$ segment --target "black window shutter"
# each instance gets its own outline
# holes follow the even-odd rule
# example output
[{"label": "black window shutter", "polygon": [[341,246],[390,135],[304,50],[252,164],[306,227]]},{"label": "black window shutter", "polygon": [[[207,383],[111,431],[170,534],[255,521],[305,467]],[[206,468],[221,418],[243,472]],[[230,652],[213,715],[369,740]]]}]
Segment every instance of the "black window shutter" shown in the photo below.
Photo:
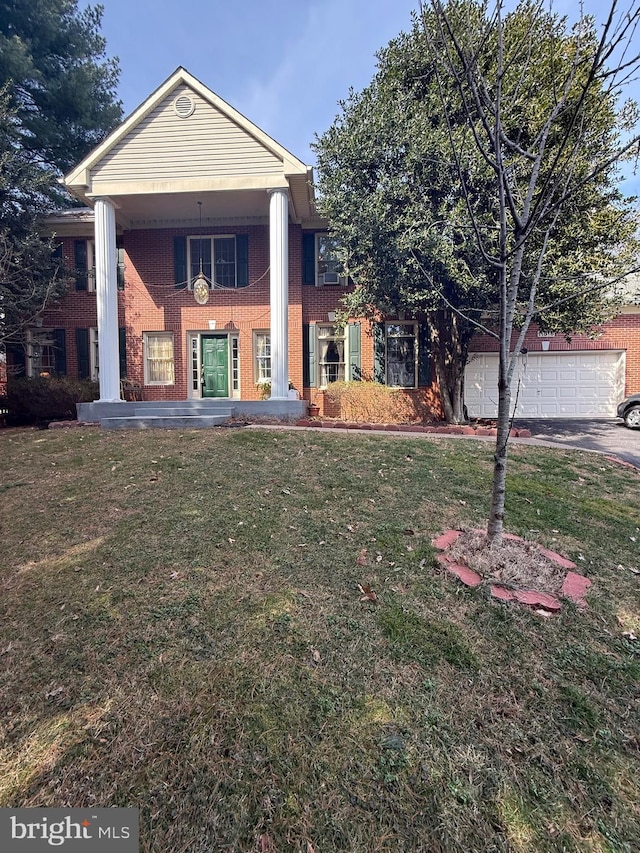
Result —
[{"label": "black window shutter", "polygon": [[90,377],[89,341],[89,329],[85,328],[76,328],[76,342],[78,369],[78,379],[86,379]]},{"label": "black window shutter", "polygon": [[123,246],[117,244],[117,290],[124,290],[125,286],[125,258]]},{"label": "black window shutter", "polygon": [[429,387],[432,381],[431,376],[431,362],[430,337],[427,324],[423,323],[419,327],[418,344],[419,348],[418,357],[418,385],[422,387]]},{"label": "black window shutter", "polygon": [[120,377],[121,379],[126,378],[127,374],[126,340],[126,327],[119,327],[119,365]]},{"label": "black window shutter", "polygon": [[374,381],[382,384],[386,384],[386,369],[385,346],[385,323],[374,323],[373,328],[374,368]]},{"label": "black window shutter", "polygon": [[236,235],[236,283],[237,287],[246,287],[249,283],[249,264],[248,241],[248,235]]},{"label": "black window shutter", "polygon": [[175,285],[176,289],[184,289],[188,286],[187,264],[186,237],[182,236],[174,236],[174,259]]},{"label": "black window shutter", "polygon": [[66,336],[65,329],[59,328],[53,330],[54,342],[54,349],[55,371],[57,375],[66,375]]},{"label": "black window shutter", "polygon": [[316,387],[316,368],[315,337],[316,329],[315,325],[307,324],[303,324],[303,387]]},{"label": "black window shutter", "polygon": [[315,248],[315,233],[305,233],[302,237],[303,269],[303,284],[308,285],[316,285]]},{"label": "black window shutter", "polygon": [[26,374],[26,357],[24,345],[20,343],[7,343],[6,348],[7,356],[9,356],[8,361],[11,368],[10,375],[18,377],[24,377]]},{"label": "black window shutter", "polygon": [[361,324],[357,322],[348,323],[349,368],[347,379],[353,381],[360,381],[362,377],[361,366]]},{"label": "black window shutter", "polygon": [[78,291],[86,291],[88,278],[87,263],[87,244],[86,240],[74,240],[74,247],[75,283],[75,289]]}]

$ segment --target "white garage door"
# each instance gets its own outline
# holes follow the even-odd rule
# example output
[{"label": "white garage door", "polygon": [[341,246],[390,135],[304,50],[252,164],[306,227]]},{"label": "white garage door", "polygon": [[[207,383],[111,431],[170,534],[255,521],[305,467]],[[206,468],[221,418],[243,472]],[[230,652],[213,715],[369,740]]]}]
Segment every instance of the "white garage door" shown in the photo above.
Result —
[{"label": "white garage door", "polygon": [[[616,405],[624,397],[625,355],[624,351],[590,351],[586,352],[527,353],[519,358],[512,385],[512,415],[517,393],[517,417],[547,418],[592,417],[613,417],[616,413]],[[472,354],[465,373],[465,401],[470,417],[497,417],[498,354]]]}]

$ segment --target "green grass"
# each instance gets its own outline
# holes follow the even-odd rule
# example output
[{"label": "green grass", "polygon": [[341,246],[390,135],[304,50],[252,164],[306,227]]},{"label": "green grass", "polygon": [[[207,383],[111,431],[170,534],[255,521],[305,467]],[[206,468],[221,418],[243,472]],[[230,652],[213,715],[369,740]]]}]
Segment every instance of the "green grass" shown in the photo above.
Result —
[{"label": "green grass", "polygon": [[[597,456],[513,446],[509,466],[507,529],[572,557],[593,582],[586,612],[567,604],[558,616],[544,619],[525,608],[491,601],[483,587],[470,591],[435,565],[431,537],[450,526],[484,524],[491,477],[491,446],[478,442],[259,430],[105,433],[93,428],[50,432],[0,431],[0,660],[4,672],[0,698],[0,806],[139,806],[141,813],[141,849],[144,853],[396,851],[480,851],[633,853],[640,837],[640,644],[624,632],[640,633],[639,578],[628,569],[640,566],[640,475]],[[379,602],[364,602],[358,585],[371,585]],[[366,548],[366,566],[355,562]]]}]

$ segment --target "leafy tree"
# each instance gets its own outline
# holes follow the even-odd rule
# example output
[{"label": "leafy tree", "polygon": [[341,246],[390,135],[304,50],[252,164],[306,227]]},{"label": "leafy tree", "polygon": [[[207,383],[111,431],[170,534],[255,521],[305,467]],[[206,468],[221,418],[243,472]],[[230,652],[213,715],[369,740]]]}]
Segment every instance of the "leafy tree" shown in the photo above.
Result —
[{"label": "leafy tree", "polygon": [[[461,73],[456,76],[443,66],[445,29],[438,25],[440,11],[435,6],[416,19],[410,34],[401,34],[378,54],[378,75],[362,93],[350,93],[333,125],[317,141],[319,204],[342,243],[346,264],[358,285],[344,302],[349,313],[391,313],[400,308],[427,312],[436,374],[447,421],[463,420],[463,378],[470,340],[480,327],[497,337],[500,295],[498,266],[487,262],[486,246],[495,244],[499,231],[494,173],[485,151],[479,150],[475,136],[483,130],[479,117],[470,116],[470,104]],[[592,273],[616,275],[627,258],[634,217],[616,189],[613,163],[593,181],[575,185],[572,198],[555,222],[552,242],[545,243],[543,271],[535,305],[535,318],[550,330],[569,332],[589,329],[609,316],[613,308],[609,293],[593,287]],[[502,101],[503,123],[522,145],[536,136],[538,125],[553,104],[556,78],[572,73],[571,36],[554,16],[525,1],[509,16],[501,34],[504,49],[511,53],[502,86],[509,85],[512,95]],[[498,69],[497,39],[488,22],[487,4],[462,0],[445,6],[452,32],[481,47],[477,62],[484,74],[488,93]],[[588,138],[573,161],[585,174],[594,156],[606,157],[617,137],[616,113],[611,99],[592,91]],[[533,241],[523,260],[523,274],[534,275],[538,258]],[[562,147],[561,126],[547,154]],[[527,305],[518,303],[514,319],[516,325]]]},{"label": "leafy tree", "polygon": [[41,235],[42,218],[55,207],[71,202],[61,189],[57,178],[93,148],[120,120],[122,109],[114,94],[119,72],[117,59],[105,59],[105,41],[99,33],[102,6],[89,7],[79,12],[76,0],[0,0],[0,343],[22,340],[24,330],[33,324],[49,304],[63,292],[66,280],[59,261],[53,255],[54,241]]},{"label": "leafy tree", "polygon": [[[498,419],[488,543],[502,542],[512,380],[527,329],[536,317],[549,328],[581,327],[608,281],[629,270],[638,245],[632,238],[635,223],[631,204],[617,191],[618,166],[624,157],[639,150],[638,116],[635,104],[619,105],[622,88],[637,74],[640,57],[633,49],[633,39],[640,17],[637,0],[621,14],[614,0],[599,33],[593,19],[584,16],[571,28],[537,1],[524,0],[512,14],[504,16],[501,2],[467,4],[465,0],[431,0],[429,11],[423,10],[421,22],[429,55],[437,62],[437,76],[444,81],[440,100],[459,183],[484,267],[496,277],[494,296],[498,309],[497,335],[499,343]],[[482,160],[490,180],[477,183],[466,151],[470,150]],[[463,104],[463,123],[448,101],[446,88],[450,85]],[[468,5],[480,27],[469,27]],[[488,206],[488,218],[477,213]]]},{"label": "leafy tree", "polygon": [[41,217],[51,210],[51,201],[48,193],[53,177],[52,173],[34,162],[30,154],[20,146],[20,136],[15,114],[10,107],[6,89],[0,92],[0,345],[21,341],[24,331],[35,323],[49,302],[64,291],[65,277],[61,270],[61,261],[54,256],[54,241],[42,235],[39,225]]},{"label": "leafy tree", "polygon": [[448,420],[462,417],[462,378],[470,339],[478,327],[497,337],[500,348],[499,417],[489,535],[492,541],[501,541],[512,379],[526,331],[535,318],[545,329],[570,333],[591,328],[615,310],[609,283],[629,270],[638,247],[633,238],[636,223],[630,199],[623,199],[617,187],[619,162],[637,148],[635,104],[620,104],[620,90],[638,66],[629,46],[638,18],[637,4],[624,16],[615,16],[616,2],[600,36],[593,19],[583,16],[573,28],[534,0],[524,0],[505,17],[500,0],[491,7],[480,0],[432,0],[415,20],[411,34],[402,34],[379,54],[379,73],[361,94],[351,93],[331,128],[317,142],[320,206],[344,246],[345,261],[357,284],[345,307],[347,311],[391,311],[400,306],[425,311],[434,342],[434,360]]},{"label": "leafy tree", "polygon": [[105,40],[99,33],[103,7],[97,6],[78,11],[76,0],[0,0],[0,85],[8,85],[12,108],[16,111],[21,147],[46,166],[66,171],[77,162],[119,122],[122,114],[121,103],[114,97],[119,73],[118,60],[105,58]]}]

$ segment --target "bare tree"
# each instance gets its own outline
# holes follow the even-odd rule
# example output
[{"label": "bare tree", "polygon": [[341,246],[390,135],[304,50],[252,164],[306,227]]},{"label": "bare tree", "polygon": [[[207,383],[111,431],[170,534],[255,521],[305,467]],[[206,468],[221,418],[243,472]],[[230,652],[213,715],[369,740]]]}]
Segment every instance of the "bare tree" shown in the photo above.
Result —
[{"label": "bare tree", "polygon": [[[495,272],[499,296],[499,351],[498,414],[491,507],[488,523],[488,544],[501,545],[504,519],[513,374],[530,324],[558,305],[561,299],[545,303],[545,272],[560,220],[575,216],[578,236],[580,217],[589,217],[589,190],[611,187],[611,198],[615,196],[614,182],[620,162],[638,153],[637,110],[632,102],[623,103],[620,95],[637,74],[640,58],[633,45],[640,17],[637,0],[622,12],[613,0],[600,28],[583,10],[572,29],[541,2],[523,2],[509,15],[500,0],[490,9],[486,3],[433,0],[421,7],[421,19],[429,49],[440,64],[441,104],[469,218],[484,265]],[[487,199],[477,197],[478,186],[486,193],[486,181],[476,183],[471,165],[465,156],[470,139],[492,180],[491,217],[486,217]],[[464,128],[460,127],[458,105],[454,116],[449,94],[452,81],[463,106]],[[585,297],[584,289],[572,291],[570,280],[563,301]],[[629,262],[621,251],[620,268]],[[603,281],[594,281],[593,287],[603,287]]]}]

